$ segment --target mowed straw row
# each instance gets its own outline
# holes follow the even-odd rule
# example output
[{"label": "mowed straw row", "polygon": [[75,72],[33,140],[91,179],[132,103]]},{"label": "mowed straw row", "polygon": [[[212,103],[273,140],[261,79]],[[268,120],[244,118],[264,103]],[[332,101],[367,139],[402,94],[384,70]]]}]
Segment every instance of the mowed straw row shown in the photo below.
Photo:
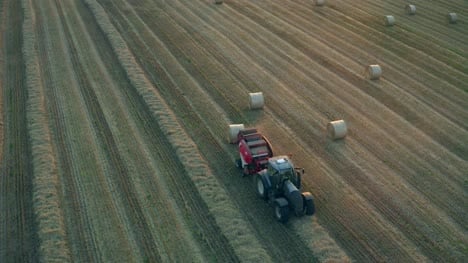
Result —
[{"label": "mowed straw row", "polygon": [[28,129],[31,146],[34,178],[33,176],[33,203],[34,213],[38,228],[38,237],[40,242],[38,246],[39,256],[39,261],[50,262],[54,261],[61,262],[66,262],[70,261],[70,254],[65,231],[63,212],[61,206],[59,193],[60,185],[55,157],[52,149],[50,132],[48,126],[47,111],[44,96],[44,90],[41,81],[40,71],[38,61],[38,55],[36,52],[35,17],[33,13],[32,1],[28,0],[22,0],[22,6],[24,11],[23,34],[23,43],[22,50],[25,62],[26,82],[26,86],[28,91],[27,112]]},{"label": "mowed straw row", "polygon": [[116,29],[112,24],[106,13],[100,4],[93,0],[86,0],[85,2],[93,13],[100,27],[109,40],[114,50],[132,85],[144,100],[154,117],[158,122],[179,157],[181,162],[184,166],[187,173],[191,178],[220,228],[232,246],[241,261],[258,262],[272,261],[270,257],[253,234],[253,230],[243,218],[239,210],[231,201],[224,189],[218,182],[199,153],[197,148],[189,136],[182,128],[169,107],[163,100],[148,80],[130,52],[126,44]]}]

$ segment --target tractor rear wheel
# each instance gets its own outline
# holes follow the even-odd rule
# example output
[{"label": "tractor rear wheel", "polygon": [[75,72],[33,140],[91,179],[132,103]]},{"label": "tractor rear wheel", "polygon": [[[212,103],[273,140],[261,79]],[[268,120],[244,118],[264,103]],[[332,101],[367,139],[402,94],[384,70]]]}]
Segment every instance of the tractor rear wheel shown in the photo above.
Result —
[{"label": "tractor rear wheel", "polygon": [[277,198],[279,199],[275,200],[275,205],[274,210],[275,208],[275,216],[278,221],[282,223],[286,223],[288,221],[289,217],[289,207],[287,204],[287,200],[283,198]]},{"label": "tractor rear wheel", "polygon": [[304,201],[304,212],[305,214],[310,216],[314,214],[315,212],[315,206],[314,201],[312,195],[308,192],[307,192],[302,193],[302,194]]},{"label": "tractor rear wheel", "polygon": [[255,184],[257,195],[261,198],[265,200],[267,200],[268,196],[268,190],[261,176],[262,175],[256,175],[255,180]]}]

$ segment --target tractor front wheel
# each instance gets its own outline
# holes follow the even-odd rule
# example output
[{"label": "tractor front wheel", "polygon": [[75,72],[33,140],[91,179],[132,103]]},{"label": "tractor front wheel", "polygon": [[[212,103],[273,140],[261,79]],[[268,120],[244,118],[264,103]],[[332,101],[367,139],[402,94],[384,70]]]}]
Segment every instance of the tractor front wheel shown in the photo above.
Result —
[{"label": "tractor front wheel", "polygon": [[282,223],[286,223],[288,221],[289,217],[289,207],[287,203],[287,200],[283,198],[278,198],[275,202],[275,208],[274,206],[275,212],[275,216],[278,221]]},{"label": "tractor front wheel", "polygon": [[261,176],[262,175],[256,175],[255,183],[257,195],[264,200],[267,200],[268,196],[268,190]]}]

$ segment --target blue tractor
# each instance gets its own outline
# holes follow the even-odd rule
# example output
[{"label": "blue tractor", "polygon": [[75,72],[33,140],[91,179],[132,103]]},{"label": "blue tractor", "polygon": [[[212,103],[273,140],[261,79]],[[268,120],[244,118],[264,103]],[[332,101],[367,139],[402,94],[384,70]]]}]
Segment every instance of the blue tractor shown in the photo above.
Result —
[{"label": "blue tractor", "polygon": [[290,213],[292,213],[297,216],[312,215],[315,213],[315,207],[312,195],[308,192],[300,192],[301,184],[301,178],[304,173],[304,169],[300,168],[295,168],[289,157],[283,155],[269,158],[266,168],[258,172],[254,177],[257,195],[274,206],[275,216],[278,221],[285,223],[288,221]]}]

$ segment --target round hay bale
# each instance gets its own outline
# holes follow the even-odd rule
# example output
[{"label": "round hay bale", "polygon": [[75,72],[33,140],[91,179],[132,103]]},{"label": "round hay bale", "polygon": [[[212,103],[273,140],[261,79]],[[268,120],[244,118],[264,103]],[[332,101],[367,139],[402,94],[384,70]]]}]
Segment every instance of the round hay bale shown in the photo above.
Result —
[{"label": "round hay bale", "polygon": [[341,139],[345,137],[347,132],[347,128],[346,124],[344,120],[338,120],[330,122],[327,125],[327,132],[330,138],[333,140]]},{"label": "round hay bale", "polygon": [[395,20],[394,16],[390,15],[386,15],[384,18],[385,24],[387,26],[393,26],[395,22]]},{"label": "round hay bale", "polygon": [[372,65],[369,65],[368,68],[368,73],[369,79],[374,80],[379,79],[382,73],[382,70],[380,66],[376,64]]},{"label": "round hay bale", "polygon": [[223,2],[223,0],[215,0],[215,4],[222,4]]},{"label": "round hay bale", "polygon": [[447,17],[448,17],[448,20],[450,24],[453,24],[457,22],[457,14],[452,12],[453,13],[449,13]]},{"label": "round hay bale", "polygon": [[229,130],[228,139],[229,143],[233,144],[237,142],[237,136],[239,132],[239,131],[244,129],[244,124],[230,124],[229,126]]},{"label": "round hay bale", "polygon": [[406,5],[405,9],[407,13],[407,14],[412,15],[414,15],[416,12],[416,6],[411,4],[407,4],[409,5]]},{"label": "round hay bale", "polygon": [[319,6],[323,6],[325,4],[325,0],[315,0],[315,5]]},{"label": "round hay bale", "polygon": [[263,107],[264,105],[264,97],[262,92],[257,92],[253,93],[249,93],[249,106],[251,110],[264,108]]}]

